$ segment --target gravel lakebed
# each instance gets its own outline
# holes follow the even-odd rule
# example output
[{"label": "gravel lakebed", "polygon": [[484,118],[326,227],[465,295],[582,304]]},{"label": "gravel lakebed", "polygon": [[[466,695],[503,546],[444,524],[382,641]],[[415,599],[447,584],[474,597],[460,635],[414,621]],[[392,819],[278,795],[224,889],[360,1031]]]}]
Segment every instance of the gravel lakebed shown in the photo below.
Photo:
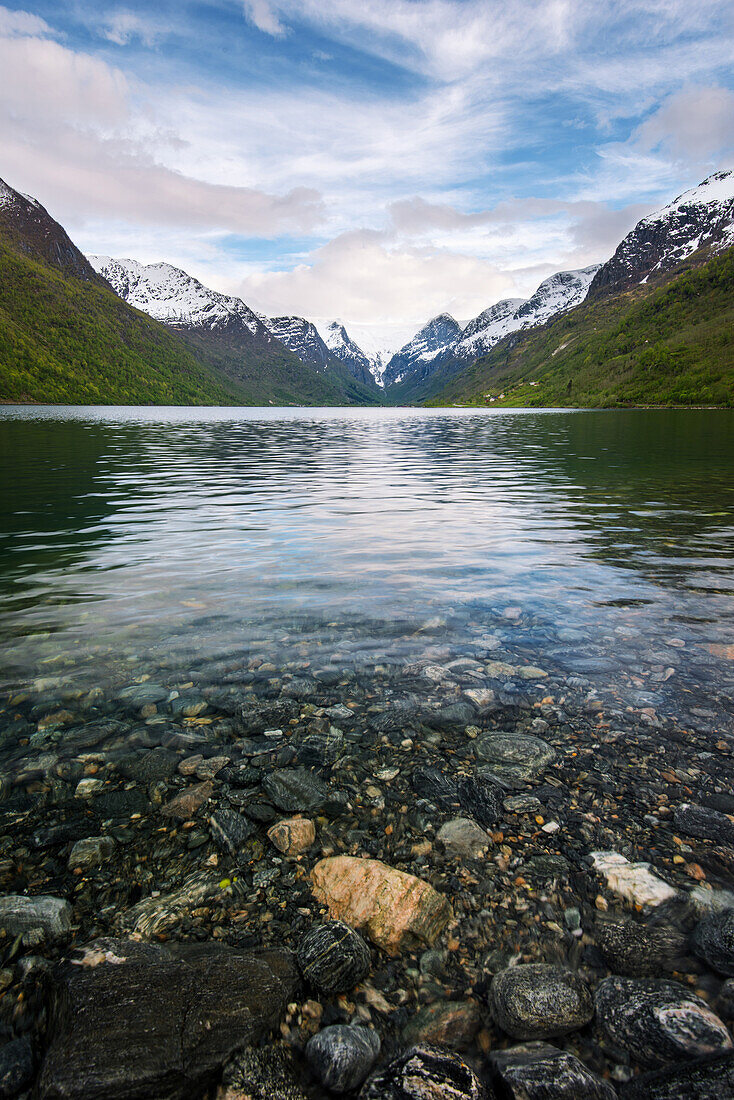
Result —
[{"label": "gravel lakebed", "polygon": [[732,784],[734,647],[685,632],[648,643],[629,608],[605,628],[567,627],[516,607],[469,607],[428,618],[367,625],[357,621],[283,623],[266,638],[223,639],[219,653],[183,635],[155,645],[71,648],[52,635],[19,640],[26,676],[9,681],[0,712],[0,1097],[297,1099],[335,1096],[413,1100],[468,1097],[561,1100],[734,1096],[734,789]]}]

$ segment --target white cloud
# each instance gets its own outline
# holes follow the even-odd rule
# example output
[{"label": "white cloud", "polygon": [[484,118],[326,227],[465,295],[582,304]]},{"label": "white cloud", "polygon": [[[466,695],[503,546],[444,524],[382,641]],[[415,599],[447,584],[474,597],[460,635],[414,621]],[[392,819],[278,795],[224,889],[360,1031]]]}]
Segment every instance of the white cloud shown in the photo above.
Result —
[{"label": "white cloud", "polygon": [[262,32],[275,37],[280,37],[287,33],[287,29],[276,14],[275,5],[266,0],[244,0],[244,11],[247,19]]},{"label": "white cloud", "polygon": [[12,10],[0,5],[0,36],[7,37],[39,36],[54,35],[53,30],[43,19],[34,14],[20,10]]},{"label": "white cloud", "polygon": [[677,157],[700,161],[710,157],[734,153],[734,93],[722,87],[694,87],[682,90],[671,96],[647,119],[635,131],[633,141],[642,149],[653,150],[660,149],[668,151]]},{"label": "white cloud", "polygon": [[137,38],[144,46],[152,47],[167,33],[168,29],[166,25],[159,21],[144,17],[125,9],[120,9],[112,13],[110,17],[105,19],[101,25],[101,34],[109,41],[120,46],[125,46]]}]

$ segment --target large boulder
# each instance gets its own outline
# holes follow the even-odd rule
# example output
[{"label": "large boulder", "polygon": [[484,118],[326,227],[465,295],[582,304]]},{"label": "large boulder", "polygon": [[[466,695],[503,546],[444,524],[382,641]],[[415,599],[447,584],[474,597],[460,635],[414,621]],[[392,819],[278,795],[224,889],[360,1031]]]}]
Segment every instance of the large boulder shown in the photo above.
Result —
[{"label": "large boulder", "polygon": [[299,985],[293,958],[286,952],[251,953],[213,944],[185,944],[168,947],[127,940],[102,940],[88,947],[80,960],[62,962],[55,972],[49,1045],[38,1082],[38,1096],[44,1100],[140,1100],[153,1096],[160,1100],[189,1100],[204,1090],[235,1051],[256,1040],[275,1027]]},{"label": "large boulder", "polygon": [[526,964],[507,968],[494,976],[490,989],[490,1005],[496,1021],[506,1033],[517,1039],[541,1039],[560,1036],[584,1026],[594,1015],[593,999],[587,983],[574,972],[561,967],[544,964]]},{"label": "large boulder", "polygon": [[328,908],[331,916],[365,932],[376,945],[391,954],[396,954],[404,948],[422,944],[432,945],[451,917],[451,909],[447,900],[428,883],[414,876],[392,868],[377,860],[345,856],[325,858],[317,863],[312,874],[313,891],[317,899]]},{"label": "large boulder", "polygon": [[720,1053],[732,1049],[732,1040],[725,1026],[702,999],[680,984],[672,981],[651,979],[642,981],[612,976],[601,982],[595,994],[597,1020],[603,1039],[612,1052],[624,1052],[644,1066],[654,1067]]},{"label": "large boulder", "polygon": [[571,1053],[542,1042],[529,1042],[506,1050],[494,1052],[490,1055],[490,1063],[494,1082],[508,1100],[615,1100],[617,1094],[611,1085],[594,1074],[577,1058]]}]

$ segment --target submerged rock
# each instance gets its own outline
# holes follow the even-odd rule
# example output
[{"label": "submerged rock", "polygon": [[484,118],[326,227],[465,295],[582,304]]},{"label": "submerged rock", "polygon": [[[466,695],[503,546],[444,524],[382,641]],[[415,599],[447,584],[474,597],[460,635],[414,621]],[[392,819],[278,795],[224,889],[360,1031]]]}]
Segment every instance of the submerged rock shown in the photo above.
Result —
[{"label": "submerged rock", "polygon": [[508,1100],[615,1100],[617,1094],[611,1085],[594,1074],[572,1054],[542,1042],[529,1042],[509,1049],[490,1053],[490,1063],[494,1080]]},{"label": "submerged rock", "polygon": [[328,787],[315,775],[303,769],[288,769],[269,773],[263,781],[262,787],[274,805],[284,812],[292,813],[317,810],[322,806],[328,797]]},{"label": "submerged rock", "polygon": [[308,1099],[300,1084],[303,1073],[302,1067],[296,1064],[292,1049],[270,1044],[264,1047],[247,1048],[234,1056],[227,1064],[222,1076],[222,1083],[216,1095],[216,1100],[302,1100]]},{"label": "submerged rock", "polygon": [[315,824],[310,819],[302,817],[295,817],[290,819],[278,822],[269,829],[267,835],[275,847],[285,855],[294,856],[304,852],[314,843],[316,836]]},{"label": "submerged rock", "polygon": [[734,1052],[673,1066],[636,1077],[621,1088],[620,1097],[624,1100],[699,1100],[724,1100],[734,1095]]},{"label": "submerged rock", "polygon": [[249,953],[211,944],[181,944],[171,949],[122,941],[105,941],[115,962],[103,959],[96,965],[61,964],[56,974],[50,1044],[39,1076],[38,1095],[45,1100],[61,1097],[90,1100],[113,1096],[118,1100],[153,1096],[176,1100],[186,1100],[202,1091],[235,1050],[259,1038],[276,1025],[298,986],[297,975],[290,955],[280,952]]},{"label": "submerged rock", "polygon": [[486,1091],[470,1066],[457,1054],[425,1044],[413,1047],[379,1070],[364,1084],[358,1100],[489,1100]]},{"label": "submerged rock", "polygon": [[152,937],[170,930],[191,910],[213,895],[218,890],[218,881],[206,872],[193,872],[179,888],[166,895],[146,898],[119,916],[119,924],[121,928],[145,937]]},{"label": "submerged rock", "polygon": [[603,1036],[613,1051],[624,1051],[644,1066],[663,1066],[670,1063],[722,1052],[732,1048],[732,1040],[725,1026],[702,999],[680,984],[672,981],[651,979],[644,981],[614,977],[603,980],[595,994],[597,1020]]},{"label": "submerged rock", "polygon": [[0,1047],[0,1096],[3,1100],[17,1096],[30,1085],[34,1074],[33,1054],[30,1041],[24,1037],[9,1042]]},{"label": "submerged rock", "polygon": [[211,817],[209,823],[212,839],[223,852],[232,856],[238,855],[246,842],[255,831],[255,827],[243,816],[225,807],[220,807]]},{"label": "submerged rock", "polygon": [[458,781],[458,792],[460,804],[463,811],[471,816],[481,825],[485,827],[492,827],[503,815],[503,789],[485,778],[477,777],[469,777]]},{"label": "submerged rock", "polygon": [[620,922],[598,923],[595,929],[596,942],[606,963],[612,972],[629,977],[642,977],[659,975],[662,970],[669,970],[674,959],[686,952],[686,936],[674,929],[664,926],[648,926],[628,920]]},{"label": "submerged rock", "polygon": [[417,1010],[402,1033],[405,1043],[414,1044],[426,1043],[435,1044],[457,1050],[467,1049],[473,1042],[481,1026],[481,1013],[478,1005],[472,1001],[440,1001]]},{"label": "submerged rock", "polygon": [[455,818],[442,826],[437,835],[437,839],[442,842],[449,853],[462,857],[475,858],[485,853],[491,845],[491,838],[475,821],[469,818]]},{"label": "submerged rock", "polygon": [[484,735],[476,741],[475,750],[477,758],[498,780],[502,784],[510,787],[519,786],[538,778],[553,761],[556,755],[555,750],[543,740],[529,735],[510,732],[499,732]]},{"label": "submerged rock", "polygon": [[333,1092],[340,1094],[358,1087],[366,1078],[379,1054],[380,1042],[377,1032],[364,1027],[340,1025],[334,1025],[324,1029],[310,1039],[306,1047],[306,1058],[312,1070],[323,1085]]},{"label": "submerged rock", "polygon": [[731,844],[734,840],[734,825],[725,814],[717,810],[688,803],[684,803],[677,807],[674,813],[673,819],[676,829],[689,836],[702,839],[707,839],[718,843]]},{"label": "submerged rock", "polygon": [[692,943],[695,953],[709,965],[714,971],[728,977],[734,977],[734,909],[727,909],[720,912],[715,912],[704,918],[696,927],[692,936]]},{"label": "submerged rock", "polygon": [[105,836],[99,837],[91,837],[80,840],[75,843],[69,856],[68,865],[69,869],[79,868],[86,871],[102,865],[111,858],[117,845],[113,837]]},{"label": "submerged rock", "polygon": [[652,873],[647,863],[632,863],[619,853],[612,851],[597,851],[591,853],[594,868],[604,879],[611,890],[632,903],[643,906],[656,906],[676,896],[677,892],[674,888]]},{"label": "submerged rock", "polygon": [[448,901],[423,880],[390,867],[380,861],[346,856],[325,858],[317,863],[312,874],[313,891],[317,899],[328,907],[331,916],[367,933],[374,943],[392,955],[419,942],[431,946],[450,919],[451,909]]},{"label": "submerged rock", "polygon": [[594,1015],[594,1004],[590,989],[582,978],[572,971],[560,967],[543,964],[526,964],[507,968],[494,976],[490,990],[490,1004],[497,1023],[508,1034],[517,1039],[539,1039],[563,1035],[584,1026]]},{"label": "submerged rock", "polygon": [[314,927],[306,934],[299,945],[297,955],[298,963],[304,978],[321,991],[328,994],[348,992],[368,975],[371,967],[371,958],[368,946],[359,934],[342,921],[335,920]]},{"label": "submerged rock", "polygon": [[68,901],[47,895],[40,895],[29,897],[22,895],[7,895],[0,898],[0,927],[10,935],[15,936],[40,928],[45,935],[52,939],[62,936],[70,930],[72,921],[72,910]]}]

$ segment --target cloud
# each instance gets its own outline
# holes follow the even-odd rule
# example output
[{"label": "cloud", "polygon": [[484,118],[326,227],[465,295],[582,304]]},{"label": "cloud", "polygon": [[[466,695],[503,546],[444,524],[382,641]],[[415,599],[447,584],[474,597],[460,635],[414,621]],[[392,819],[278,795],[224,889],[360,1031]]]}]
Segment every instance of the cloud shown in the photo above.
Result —
[{"label": "cloud", "polygon": [[134,12],[122,9],[112,13],[110,17],[105,19],[101,25],[102,36],[116,45],[125,46],[137,38],[145,47],[152,47],[168,33],[168,27],[161,22],[142,17]]},{"label": "cloud", "polygon": [[52,36],[54,33],[51,27],[41,18],[34,14],[20,10],[12,10],[0,5],[0,36],[4,37],[43,36]]},{"label": "cloud", "polygon": [[259,30],[274,37],[282,37],[287,33],[287,29],[276,13],[276,5],[271,3],[267,0],[244,0],[244,10],[246,18]]},{"label": "cloud", "polygon": [[734,153],[734,92],[722,87],[692,87],[673,94],[635,130],[633,140],[641,149],[669,151],[674,157],[700,160]]}]

